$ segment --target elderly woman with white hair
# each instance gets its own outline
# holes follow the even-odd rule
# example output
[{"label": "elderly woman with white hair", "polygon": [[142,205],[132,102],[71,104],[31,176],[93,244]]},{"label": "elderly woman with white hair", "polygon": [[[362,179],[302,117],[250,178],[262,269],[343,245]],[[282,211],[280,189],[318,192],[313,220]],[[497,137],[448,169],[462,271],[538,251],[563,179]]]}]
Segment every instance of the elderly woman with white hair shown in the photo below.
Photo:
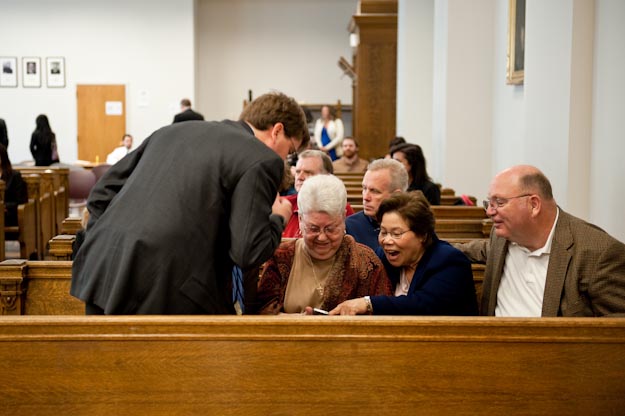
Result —
[{"label": "elderly woman with white hair", "polygon": [[309,178],[305,181],[299,193],[299,217],[302,239],[284,241],[266,264],[258,285],[257,300],[262,314],[296,313],[311,313],[313,307],[328,311],[334,308],[343,301],[356,297],[380,295],[390,295],[392,290],[390,281],[380,260],[370,248],[358,243],[350,236],[345,234],[345,209],[347,197],[345,188],[341,180],[331,175],[320,175]]}]

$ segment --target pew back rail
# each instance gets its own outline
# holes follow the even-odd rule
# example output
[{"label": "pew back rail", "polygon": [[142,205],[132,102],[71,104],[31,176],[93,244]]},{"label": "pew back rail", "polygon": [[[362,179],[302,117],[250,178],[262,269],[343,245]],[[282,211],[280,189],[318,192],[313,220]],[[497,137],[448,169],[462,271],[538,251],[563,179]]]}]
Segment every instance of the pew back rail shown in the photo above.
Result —
[{"label": "pew back rail", "polygon": [[0,354],[10,359],[0,360],[3,378],[10,381],[3,390],[3,409],[9,414],[121,414],[152,415],[187,414],[343,414],[355,412],[373,414],[619,414],[625,407],[625,319],[596,318],[592,319],[558,318],[527,319],[396,317],[209,316],[205,317],[1,317],[0,322]]}]

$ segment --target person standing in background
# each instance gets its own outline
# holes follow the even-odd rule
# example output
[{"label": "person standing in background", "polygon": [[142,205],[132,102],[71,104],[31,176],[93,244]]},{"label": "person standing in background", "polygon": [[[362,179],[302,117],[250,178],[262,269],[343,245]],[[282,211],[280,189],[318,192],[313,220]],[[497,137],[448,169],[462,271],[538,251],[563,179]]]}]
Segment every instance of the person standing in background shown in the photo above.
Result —
[{"label": "person standing in background", "polygon": [[185,98],[180,101],[181,112],[175,115],[173,123],[196,120],[200,121],[204,120],[204,116],[199,113],[194,111],[191,107],[192,105],[190,99]]},{"label": "person standing in background", "polygon": [[321,109],[321,118],[316,121],[314,132],[315,141],[320,150],[328,154],[333,161],[342,155],[341,146],[344,136],[344,127],[342,121],[335,117],[334,109],[329,106],[325,105]]},{"label": "person standing in background", "polygon": [[46,115],[40,114],[36,119],[36,128],[32,134],[31,138],[30,149],[32,155],[35,161],[35,166],[48,166],[59,161],[57,149],[56,137],[50,126],[49,121]]}]

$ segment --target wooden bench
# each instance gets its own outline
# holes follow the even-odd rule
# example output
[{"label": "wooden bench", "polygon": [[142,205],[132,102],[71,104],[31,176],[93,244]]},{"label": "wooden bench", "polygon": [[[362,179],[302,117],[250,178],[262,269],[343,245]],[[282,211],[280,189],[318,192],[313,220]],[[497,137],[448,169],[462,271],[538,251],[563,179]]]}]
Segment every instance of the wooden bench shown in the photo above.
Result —
[{"label": "wooden bench", "polygon": [[[0,263],[0,315],[84,315],[84,305],[69,294],[71,282],[71,261],[41,261],[7,260]],[[484,265],[474,264],[473,268],[474,280],[479,300],[481,296],[484,274]]]},{"label": "wooden bench", "polygon": [[15,167],[23,174],[37,174],[41,176],[42,180],[41,196],[48,192],[51,194],[52,206],[50,217],[50,225],[45,225],[51,227],[50,232],[54,235],[60,234],[61,225],[64,219],[68,217],[69,213],[69,168],[61,167]]},{"label": "wooden bench", "polygon": [[397,317],[325,317],[299,316],[257,316],[7,317],[0,318],[0,371],[5,381],[2,396],[3,413],[8,415],[121,414],[145,415],[200,414],[228,415],[379,414],[497,414],[570,415],[621,414],[625,406],[625,318],[540,318],[530,319]]},{"label": "wooden bench", "polygon": [[488,218],[485,211],[482,207],[457,205],[452,206],[440,205],[433,206],[430,206],[436,219],[471,219],[482,220]]},{"label": "wooden bench", "polygon": [[0,263],[0,315],[84,315],[84,304],[69,294],[71,282],[71,261],[42,261],[6,260]]},{"label": "wooden bench", "polygon": [[442,239],[453,238],[484,238],[489,236],[492,225],[492,220],[488,219],[483,220],[475,219],[436,219],[435,230],[438,237]]}]

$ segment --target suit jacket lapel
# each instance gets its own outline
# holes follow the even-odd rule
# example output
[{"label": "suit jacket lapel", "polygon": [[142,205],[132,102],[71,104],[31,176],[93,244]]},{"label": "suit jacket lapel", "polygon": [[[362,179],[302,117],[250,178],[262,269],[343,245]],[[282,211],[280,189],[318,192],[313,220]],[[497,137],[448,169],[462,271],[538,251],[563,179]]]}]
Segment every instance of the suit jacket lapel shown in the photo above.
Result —
[{"label": "suit jacket lapel", "polygon": [[568,214],[560,209],[560,214],[556,226],[552,243],[545,285],[542,312],[543,317],[559,316],[560,303],[563,293],[564,284],[568,268],[572,257],[569,250],[573,243]]},{"label": "suit jacket lapel", "polygon": [[500,283],[508,247],[508,241],[502,238],[497,238],[494,233],[494,228],[491,235],[494,240],[490,249],[487,262],[491,259],[492,262],[486,271],[490,271],[490,278],[488,282],[484,281],[485,285],[483,289],[482,310],[486,310],[486,315],[490,316],[494,316],[497,302],[497,298],[498,288]]}]

